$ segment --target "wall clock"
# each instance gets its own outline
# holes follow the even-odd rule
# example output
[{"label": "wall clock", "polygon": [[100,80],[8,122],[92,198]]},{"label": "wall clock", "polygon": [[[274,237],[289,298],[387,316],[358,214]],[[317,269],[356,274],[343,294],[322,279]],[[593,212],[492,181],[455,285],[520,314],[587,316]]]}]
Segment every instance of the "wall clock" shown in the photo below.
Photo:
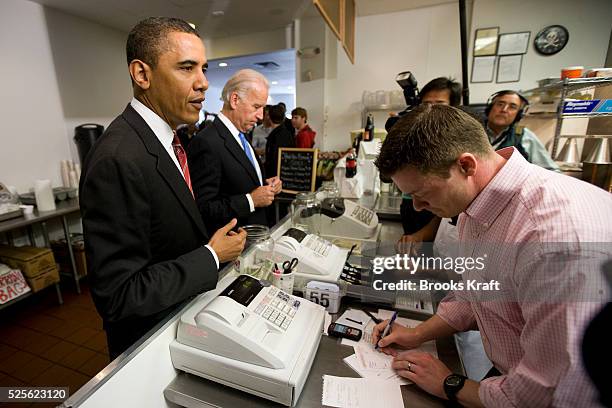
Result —
[{"label": "wall clock", "polygon": [[534,37],[534,46],[537,52],[543,55],[553,55],[561,51],[567,43],[569,38],[569,34],[567,29],[560,25],[552,25],[544,28]]}]

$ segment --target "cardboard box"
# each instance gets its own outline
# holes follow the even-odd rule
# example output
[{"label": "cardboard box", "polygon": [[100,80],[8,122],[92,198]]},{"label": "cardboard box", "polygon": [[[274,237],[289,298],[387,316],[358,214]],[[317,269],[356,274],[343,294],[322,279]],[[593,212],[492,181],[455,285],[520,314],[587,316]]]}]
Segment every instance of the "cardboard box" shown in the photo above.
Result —
[{"label": "cardboard box", "polygon": [[[74,234],[71,237],[72,246],[77,272],[79,277],[87,275],[87,267],[84,247],[84,243],[82,234]],[[60,271],[63,273],[67,273],[72,274],[72,268],[65,238],[57,241],[51,241],[51,247],[53,251],[55,259],[60,266]]]},{"label": "cardboard box", "polygon": [[31,278],[28,276],[27,281],[32,291],[33,292],[37,292],[47,287],[60,281],[59,271],[56,265],[53,265],[53,267],[47,269],[38,275]]},{"label": "cardboard box", "polygon": [[52,267],[55,268],[55,261],[52,250],[45,248],[40,248],[28,246],[17,247],[5,246],[0,246],[0,261],[15,269],[19,269],[26,278],[33,278]]}]

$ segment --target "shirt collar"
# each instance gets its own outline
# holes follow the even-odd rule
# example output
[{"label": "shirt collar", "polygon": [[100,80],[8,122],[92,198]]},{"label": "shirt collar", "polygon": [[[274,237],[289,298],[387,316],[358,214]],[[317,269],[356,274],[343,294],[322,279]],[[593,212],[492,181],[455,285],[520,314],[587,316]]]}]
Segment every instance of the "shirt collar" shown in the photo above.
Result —
[{"label": "shirt collar", "polygon": [[489,137],[489,138],[490,141],[494,141],[499,138],[506,132],[510,129],[511,125],[506,127],[500,132],[496,134],[487,124],[486,127],[486,132]]},{"label": "shirt collar", "polygon": [[174,138],[174,133],[170,126],[163,119],[137,99],[133,98],[130,103],[131,105],[144,120],[151,129],[163,146],[171,146]]},{"label": "shirt collar", "polygon": [[225,116],[222,112],[220,112],[217,117],[220,119],[230,132],[233,136],[234,138],[238,139],[240,131],[236,128],[236,126],[232,123],[230,119]]},{"label": "shirt collar", "polygon": [[507,160],[504,165],[491,180],[472,202],[465,211],[466,215],[477,222],[488,228],[499,215],[507,206],[512,197],[519,192],[521,188],[528,176],[529,170],[529,164],[519,152],[513,147],[508,147],[495,152]]}]

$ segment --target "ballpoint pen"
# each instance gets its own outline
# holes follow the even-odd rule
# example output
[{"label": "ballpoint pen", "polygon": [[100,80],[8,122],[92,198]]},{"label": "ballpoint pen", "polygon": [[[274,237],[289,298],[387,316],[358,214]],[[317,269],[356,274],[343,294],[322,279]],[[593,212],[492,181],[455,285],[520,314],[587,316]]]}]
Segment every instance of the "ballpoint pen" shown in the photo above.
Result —
[{"label": "ballpoint pen", "polygon": [[[388,335],[389,332],[391,327],[393,324],[399,312],[395,311],[390,320],[388,324],[385,328],[379,340],[380,341],[381,340]],[[375,349],[378,349],[378,341],[375,346]]]}]

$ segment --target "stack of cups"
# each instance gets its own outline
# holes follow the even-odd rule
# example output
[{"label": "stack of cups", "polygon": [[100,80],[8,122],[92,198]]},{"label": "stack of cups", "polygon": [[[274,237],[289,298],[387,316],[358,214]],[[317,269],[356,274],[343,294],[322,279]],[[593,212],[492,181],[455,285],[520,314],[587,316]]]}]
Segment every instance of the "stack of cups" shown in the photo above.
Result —
[{"label": "stack of cups", "polygon": [[63,186],[67,188],[79,188],[79,183],[81,169],[80,165],[74,163],[70,160],[62,160],[60,163]]}]

